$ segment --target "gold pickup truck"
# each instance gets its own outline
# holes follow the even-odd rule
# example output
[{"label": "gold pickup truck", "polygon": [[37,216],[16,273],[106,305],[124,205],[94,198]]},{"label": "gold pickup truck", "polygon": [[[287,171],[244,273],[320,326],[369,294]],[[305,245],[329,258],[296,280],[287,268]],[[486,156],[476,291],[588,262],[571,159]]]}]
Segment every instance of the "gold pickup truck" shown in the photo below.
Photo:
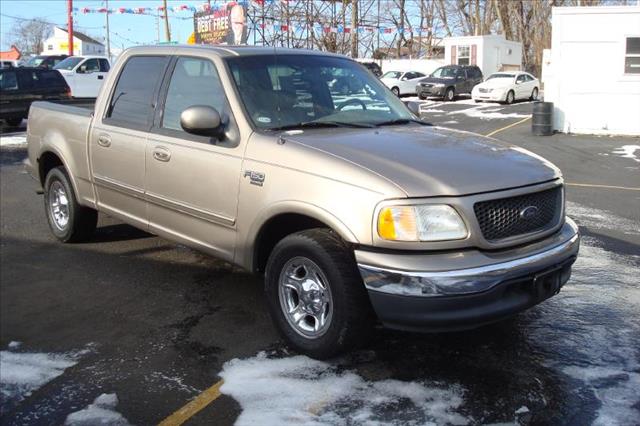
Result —
[{"label": "gold pickup truck", "polygon": [[156,46],[125,50],[108,75],[93,109],[39,101],[32,106],[28,120],[28,168],[43,186],[46,216],[53,234],[64,243],[90,239],[100,211],[146,231],[205,252],[265,276],[265,298],[277,327],[292,348],[316,358],[329,357],[361,345],[376,324],[399,329],[439,331],[473,328],[513,315],[558,293],[568,278],[579,247],[577,226],[565,214],[563,181],[559,170],[549,162],[522,149],[474,134],[435,127],[421,121],[368,70],[346,57],[314,51],[248,47]]}]

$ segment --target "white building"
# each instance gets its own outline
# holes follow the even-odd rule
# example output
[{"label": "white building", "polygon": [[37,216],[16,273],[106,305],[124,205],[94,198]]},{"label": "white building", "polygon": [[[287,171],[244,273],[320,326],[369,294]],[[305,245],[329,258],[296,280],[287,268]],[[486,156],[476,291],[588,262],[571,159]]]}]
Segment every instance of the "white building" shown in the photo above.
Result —
[{"label": "white building", "polygon": [[446,64],[471,65],[478,65],[485,77],[495,72],[520,70],[522,65],[522,44],[519,42],[506,40],[503,35],[484,35],[482,36],[472,36],[450,37],[444,38],[445,53],[444,60]]},{"label": "white building", "polygon": [[544,63],[544,99],[554,103],[554,129],[569,133],[640,135],[640,6],[607,6],[603,7],[561,7],[552,9],[552,44],[550,61]]},{"label": "white building", "polygon": [[[80,32],[74,31],[73,48],[74,55],[105,55],[105,48],[103,44],[96,40]],[[51,55],[68,54],[68,34],[67,30],[55,26],[53,35],[44,41],[42,55]]]}]

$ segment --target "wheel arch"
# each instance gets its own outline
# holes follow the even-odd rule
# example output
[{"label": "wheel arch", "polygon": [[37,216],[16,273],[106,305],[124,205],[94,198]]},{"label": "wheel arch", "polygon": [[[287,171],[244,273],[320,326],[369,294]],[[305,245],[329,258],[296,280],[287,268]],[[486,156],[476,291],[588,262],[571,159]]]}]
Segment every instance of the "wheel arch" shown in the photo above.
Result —
[{"label": "wheel arch", "polygon": [[248,248],[244,254],[245,259],[238,259],[238,263],[245,264],[252,272],[263,272],[270,254],[277,243],[286,236],[306,229],[319,228],[326,228],[332,230],[346,242],[357,244],[358,240],[345,224],[330,213],[316,206],[312,206],[305,203],[295,202],[297,203],[286,203],[270,208],[268,213],[256,215],[263,220],[258,221],[251,227],[246,241],[251,243],[244,246]]}]

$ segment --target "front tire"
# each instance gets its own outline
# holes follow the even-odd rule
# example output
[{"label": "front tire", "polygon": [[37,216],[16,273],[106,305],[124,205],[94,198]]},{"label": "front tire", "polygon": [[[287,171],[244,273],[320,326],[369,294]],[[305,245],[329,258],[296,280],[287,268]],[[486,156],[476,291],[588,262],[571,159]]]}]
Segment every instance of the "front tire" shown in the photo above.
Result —
[{"label": "front tire", "polygon": [[92,235],[97,227],[97,211],[93,209],[79,205],[69,178],[63,167],[56,167],[49,171],[46,177],[44,187],[44,199],[45,211],[51,232],[61,241],[66,243],[87,241]]},{"label": "front tire", "polygon": [[398,87],[393,87],[391,90],[393,94],[399,97],[400,97],[400,92]]},{"label": "front tire", "polygon": [[513,103],[515,99],[515,95],[512,89],[507,94],[506,96],[505,103],[509,105]]},{"label": "front tire", "polygon": [[455,91],[452,87],[448,88],[447,89],[444,96],[444,101],[451,102],[455,100]]},{"label": "front tire", "polygon": [[276,245],[268,260],[265,276],[265,290],[271,316],[281,335],[293,349],[314,358],[325,359],[356,348],[366,342],[375,320],[362,279],[357,269],[352,250],[332,231],[320,228],[307,230],[287,236]]}]

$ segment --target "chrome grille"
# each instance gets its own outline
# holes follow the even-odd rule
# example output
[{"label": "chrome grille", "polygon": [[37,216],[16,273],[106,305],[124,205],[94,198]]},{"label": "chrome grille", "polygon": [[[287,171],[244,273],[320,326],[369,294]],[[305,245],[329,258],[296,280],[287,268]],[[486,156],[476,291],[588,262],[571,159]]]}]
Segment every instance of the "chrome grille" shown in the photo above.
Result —
[{"label": "chrome grille", "polygon": [[559,186],[551,189],[519,196],[478,202],[474,206],[474,211],[482,233],[485,239],[489,241],[495,241],[550,229],[557,225],[562,211],[562,187]]},{"label": "chrome grille", "polygon": [[490,91],[489,89],[485,88],[479,88],[479,92],[482,93],[489,93]]}]

